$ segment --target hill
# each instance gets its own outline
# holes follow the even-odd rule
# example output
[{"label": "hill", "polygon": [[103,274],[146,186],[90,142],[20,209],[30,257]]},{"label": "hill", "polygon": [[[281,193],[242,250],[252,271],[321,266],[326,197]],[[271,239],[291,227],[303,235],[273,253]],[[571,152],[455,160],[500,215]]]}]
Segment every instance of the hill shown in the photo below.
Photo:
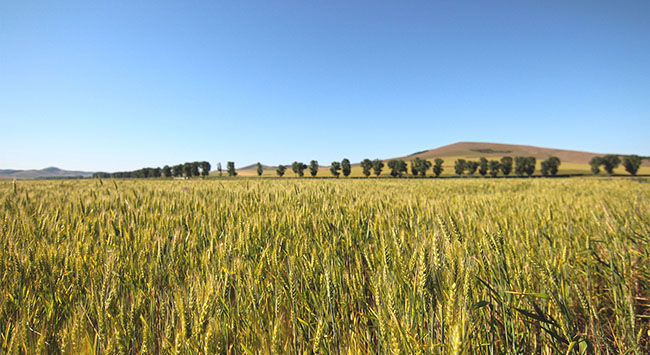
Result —
[{"label": "hill", "polygon": [[61,169],[54,167],[49,167],[47,168],[38,170],[34,169],[30,170],[18,170],[10,169],[0,170],[0,179],[38,179],[61,178],[68,178],[91,177],[94,172],[76,171],[70,171]]},{"label": "hill", "polygon": [[551,156],[556,156],[564,163],[588,164],[591,159],[596,156],[601,156],[605,154],[569,150],[538,147],[534,146],[492,143],[482,142],[460,142],[416,153],[403,157],[399,159],[413,159],[417,157],[424,159],[451,157],[478,158],[483,157],[490,158],[506,156],[532,156],[538,159],[545,159]]}]

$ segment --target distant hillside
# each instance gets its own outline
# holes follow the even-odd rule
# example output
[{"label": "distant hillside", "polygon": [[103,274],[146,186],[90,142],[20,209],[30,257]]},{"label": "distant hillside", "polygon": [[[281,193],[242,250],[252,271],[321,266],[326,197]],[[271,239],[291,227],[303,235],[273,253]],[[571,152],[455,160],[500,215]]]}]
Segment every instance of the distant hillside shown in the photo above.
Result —
[{"label": "distant hillside", "polygon": [[513,156],[532,156],[538,159],[545,159],[551,156],[556,156],[563,162],[583,164],[588,164],[593,157],[605,155],[596,153],[568,150],[538,147],[533,146],[477,142],[460,142],[425,151],[414,153],[401,159],[412,159],[417,157],[425,159],[430,159],[438,157],[463,157],[468,158]]},{"label": "distant hillside", "polygon": [[13,169],[0,170],[0,179],[37,179],[60,178],[90,177],[92,177],[93,172],[63,170],[55,167],[48,167],[48,168],[37,170],[11,170]]}]

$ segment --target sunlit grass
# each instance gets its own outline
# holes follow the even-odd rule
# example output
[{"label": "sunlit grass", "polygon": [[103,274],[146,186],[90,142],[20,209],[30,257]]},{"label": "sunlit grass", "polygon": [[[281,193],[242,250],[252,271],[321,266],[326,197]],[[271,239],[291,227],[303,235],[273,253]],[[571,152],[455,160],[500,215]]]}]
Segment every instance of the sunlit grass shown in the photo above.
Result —
[{"label": "sunlit grass", "polygon": [[117,180],[18,182],[0,182],[0,293],[0,351],[11,353],[266,353],[568,353],[647,353],[650,288],[650,184],[636,179],[573,179],[325,180],[259,180],[155,181]]}]

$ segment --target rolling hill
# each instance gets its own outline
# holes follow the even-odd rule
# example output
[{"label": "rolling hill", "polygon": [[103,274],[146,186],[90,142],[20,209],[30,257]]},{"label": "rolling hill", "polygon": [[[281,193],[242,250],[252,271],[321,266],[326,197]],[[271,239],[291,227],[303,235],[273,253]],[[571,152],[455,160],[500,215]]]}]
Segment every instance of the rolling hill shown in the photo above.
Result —
[{"label": "rolling hill", "polygon": [[558,157],[562,162],[582,164],[588,164],[592,157],[606,155],[596,153],[568,150],[521,145],[477,142],[460,142],[456,143],[402,157],[399,159],[413,159],[417,157],[424,159],[451,157],[478,158],[482,157],[491,158],[506,156],[533,156],[539,160],[554,156]]},{"label": "rolling hill", "polygon": [[93,172],[63,170],[55,167],[48,167],[48,168],[37,170],[34,169],[30,170],[12,170],[10,169],[0,170],[0,179],[39,179],[62,178],[92,177]]}]

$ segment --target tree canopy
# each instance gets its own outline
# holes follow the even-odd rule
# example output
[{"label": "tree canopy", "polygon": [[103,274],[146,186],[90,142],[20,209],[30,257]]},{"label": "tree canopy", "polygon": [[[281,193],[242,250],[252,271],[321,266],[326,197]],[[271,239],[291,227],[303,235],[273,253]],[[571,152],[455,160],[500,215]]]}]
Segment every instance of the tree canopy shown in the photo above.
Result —
[{"label": "tree canopy", "polygon": [[636,155],[629,155],[631,156],[626,156],[623,158],[623,162],[622,162],[624,167],[627,172],[634,176],[637,174],[638,170],[640,167],[642,162],[642,158]]},{"label": "tree canopy", "polygon": [[363,175],[367,178],[370,176],[372,167],[373,167],[373,162],[369,159],[365,159],[361,162],[360,166],[361,165]]}]

